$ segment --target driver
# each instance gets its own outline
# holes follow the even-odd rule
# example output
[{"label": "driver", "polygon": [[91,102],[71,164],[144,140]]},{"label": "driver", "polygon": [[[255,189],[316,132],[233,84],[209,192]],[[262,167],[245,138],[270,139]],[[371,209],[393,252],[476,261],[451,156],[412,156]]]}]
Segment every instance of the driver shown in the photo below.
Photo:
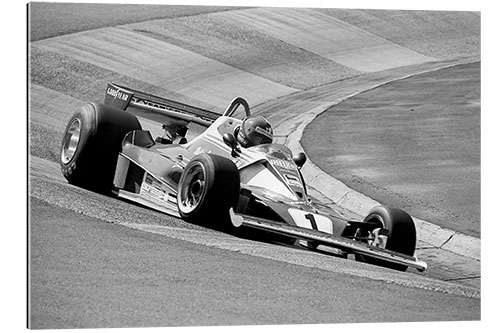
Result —
[{"label": "driver", "polygon": [[267,144],[272,143],[273,139],[273,131],[271,125],[264,117],[260,116],[252,116],[244,119],[242,125],[236,129],[236,133],[235,135],[238,141],[242,147],[246,148],[262,144]]}]

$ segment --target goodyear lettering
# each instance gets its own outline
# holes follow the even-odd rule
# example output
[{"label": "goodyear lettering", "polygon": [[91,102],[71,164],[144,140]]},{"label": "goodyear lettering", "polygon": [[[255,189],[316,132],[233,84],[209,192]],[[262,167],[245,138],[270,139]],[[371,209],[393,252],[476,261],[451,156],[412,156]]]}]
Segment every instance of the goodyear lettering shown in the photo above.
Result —
[{"label": "goodyear lettering", "polygon": [[117,89],[114,89],[110,87],[108,87],[107,92],[107,94],[115,99],[126,101],[129,99],[129,95]]}]

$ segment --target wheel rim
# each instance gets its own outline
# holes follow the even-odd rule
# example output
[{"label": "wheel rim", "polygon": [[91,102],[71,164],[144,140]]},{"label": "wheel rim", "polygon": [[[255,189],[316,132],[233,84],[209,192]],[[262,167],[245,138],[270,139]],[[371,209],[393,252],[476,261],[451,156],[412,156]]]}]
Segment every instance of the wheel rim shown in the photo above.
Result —
[{"label": "wheel rim", "polygon": [[388,236],[381,232],[382,228],[377,228],[375,229],[369,233],[367,242],[369,245],[374,246],[380,248],[386,248],[387,244]]},{"label": "wheel rim", "polygon": [[382,233],[381,231],[384,227],[384,224],[383,219],[377,216],[371,216],[373,217],[366,219],[370,222],[377,222],[380,226],[372,230],[367,233],[367,242],[369,245],[381,248],[386,248],[387,244],[388,237],[387,237],[386,233]]},{"label": "wheel rim", "polygon": [[74,156],[76,152],[80,140],[81,124],[80,119],[74,119],[70,124],[67,130],[63,139],[62,149],[61,154],[61,159],[62,163],[66,164],[70,162]]},{"label": "wheel rim", "polygon": [[196,209],[200,205],[203,200],[205,189],[205,171],[203,165],[199,164],[195,164],[189,169],[185,171],[185,177],[180,193],[180,200],[178,204],[181,211],[185,213],[189,213]]}]

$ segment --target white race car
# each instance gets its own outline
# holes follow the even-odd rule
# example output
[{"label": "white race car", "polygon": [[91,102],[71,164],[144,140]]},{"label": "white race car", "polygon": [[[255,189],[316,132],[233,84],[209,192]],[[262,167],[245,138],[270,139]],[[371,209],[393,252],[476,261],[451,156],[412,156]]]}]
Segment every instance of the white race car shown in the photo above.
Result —
[{"label": "white race car", "polygon": [[[66,128],[61,147],[60,164],[65,178],[72,184],[103,193],[118,196],[187,220],[232,232],[236,230],[260,229],[275,236],[278,241],[343,257],[353,253],[358,260],[400,270],[413,267],[420,271],[426,270],[427,264],[415,258],[416,232],[413,220],[407,213],[399,209],[380,206],[373,208],[362,221],[351,221],[335,210],[315,200],[308,195],[301,168],[307,159],[303,153],[295,155],[286,147],[272,142],[272,129],[265,119],[252,116],[247,102],[242,98],[235,98],[222,115],[113,84],[108,84],[104,103],[85,105],[72,116]],[[143,130],[138,116],[162,121],[165,134],[154,139],[150,131]],[[202,127],[195,135],[187,135],[191,127]],[[236,109],[245,111],[243,119],[235,117]]]}]

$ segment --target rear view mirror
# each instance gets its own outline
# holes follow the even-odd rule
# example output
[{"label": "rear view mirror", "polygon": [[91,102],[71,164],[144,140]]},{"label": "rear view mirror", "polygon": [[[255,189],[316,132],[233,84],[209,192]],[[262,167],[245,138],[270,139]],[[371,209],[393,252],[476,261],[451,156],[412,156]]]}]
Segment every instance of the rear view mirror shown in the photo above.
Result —
[{"label": "rear view mirror", "polygon": [[302,152],[298,153],[293,156],[293,160],[299,169],[304,165],[307,160],[307,159],[306,155]]}]

